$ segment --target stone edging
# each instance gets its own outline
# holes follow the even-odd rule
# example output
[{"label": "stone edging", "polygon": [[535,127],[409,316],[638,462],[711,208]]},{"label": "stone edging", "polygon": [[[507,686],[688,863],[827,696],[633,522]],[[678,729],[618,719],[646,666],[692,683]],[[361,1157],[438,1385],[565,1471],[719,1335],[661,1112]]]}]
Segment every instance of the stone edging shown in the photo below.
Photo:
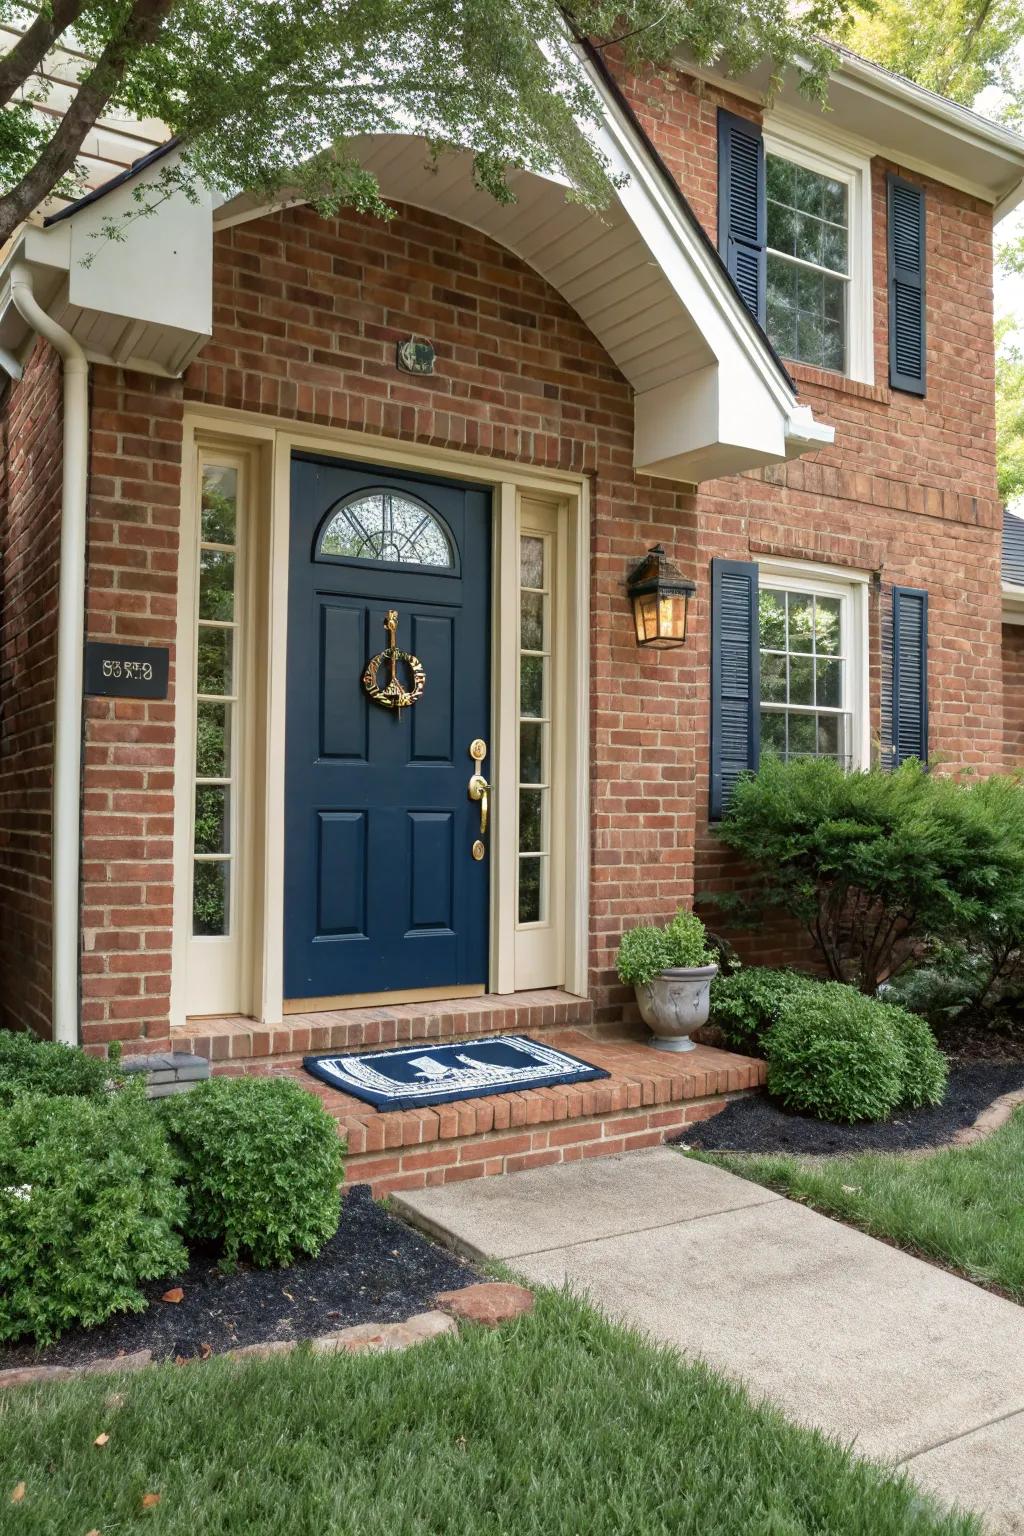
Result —
[{"label": "stone edging", "polygon": [[[436,1295],[437,1308],[413,1316],[401,1323],[363,1323],[305,1340],[273,1340],[236,1347],[215,1358],[245,1361],[288,1354],[305,1345],[315,1354],[354,1354],[387,1352],[404,1349],[444,1335],[458,1334],[460,1322],[476,1322],[492,1328],[532,1310],[536,1300],[532,1292],[524,1287],[500,1282],[485,1282]],[[142,1350],[129,1354],[103,1358],[78,1366],[45,1365],[16,1367],[0,1371],[0,1390],[85,1376],[134,1371],[152,1364],[152,1351]]]},{"label": "stone edging", "polygon": [[[1024,1088],[1000,1096],[981,1112],[973,1124],[958,1131],[946,1146],[959,1147],[972,1145],[987,1138],[1007,1122],[1015,1110],[1024,1103]],[[944,1148],[935,1148],[936,1152]]]}]

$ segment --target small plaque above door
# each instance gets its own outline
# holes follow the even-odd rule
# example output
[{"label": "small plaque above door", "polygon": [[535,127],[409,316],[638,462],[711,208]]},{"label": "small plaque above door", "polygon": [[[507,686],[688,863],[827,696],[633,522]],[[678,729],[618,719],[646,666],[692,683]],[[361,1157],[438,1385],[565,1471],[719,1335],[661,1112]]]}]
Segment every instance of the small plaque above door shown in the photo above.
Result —
[{"label": "small plaque above door", "polygon": [[169,680],[169,648],[137,646],[98,641],[86,641],[84,672],[84,691],[87,696],[167,699]]}]

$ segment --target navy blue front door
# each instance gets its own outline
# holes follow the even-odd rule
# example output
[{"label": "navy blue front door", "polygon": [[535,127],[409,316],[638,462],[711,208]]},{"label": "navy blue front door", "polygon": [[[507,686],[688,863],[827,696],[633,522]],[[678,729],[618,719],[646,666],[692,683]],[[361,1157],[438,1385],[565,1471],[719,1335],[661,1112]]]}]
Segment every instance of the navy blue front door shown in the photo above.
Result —
[{"label": "navy blue front door", "polygon": [[[471,741],[489,737],[490,492],[308,455],[294,457],[292,468],[286,764],[284,991],[288,999],[486,983],[487,975],[489,856],[473,858],[473,844],[480,836],[480,806],[468,798]],[[399,710],[371,699],[362,681],[367,663],[390,643],[386,626],[391,611],[397,614],[397,648],[418,658],[426,675],[421,697]],[[414,692],[413,670],[399,659],[395,676],[399,688]],[[382,661],[375,678],[381,690],[390,683],[390,660]]]}]

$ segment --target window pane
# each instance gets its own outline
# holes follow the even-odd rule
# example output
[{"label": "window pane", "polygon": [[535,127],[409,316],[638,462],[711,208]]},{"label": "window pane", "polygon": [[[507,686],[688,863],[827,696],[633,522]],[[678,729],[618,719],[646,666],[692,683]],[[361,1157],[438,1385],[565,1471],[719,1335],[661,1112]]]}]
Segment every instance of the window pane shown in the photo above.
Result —
[{"label": "window pane", "polygon": [[769,253],[767,260],[767,277],[766,294],[768,335],[777,349],[783,356],[794,357],[796,352],[797,284],[798,268],[791,263]]},{"label": "window pane", "polygon": [[542,751],[544,727],[540,724],[523,722],[520,726],[520,781],[527,784],[543,782],[543,760]]},{"label": "window pane", "polygon": [[527,588],[540,588],[544,586],[544,539],[534,536],[523,536],[520,545],[520,586]]},{"label": "window pane", "polygon": [[197,691],[201,694],[230,695],[233,690],[233,631],[200,626],[198,636]]},{"label": "window pane", "polygon": [[201,508],[201,538],[202,542],[232,545],[236,542],[237,482],[237,471],[232,468],[207,466],[203,473]]},{"label": "window pane", "polygon": [[812,713],[807,715],[791,713],[788,720],[788,744],[790,756],[808,754],[815,754],[817,741],[816,718]]},{"label": "window pane", "polygon": [[519,795],[519,852],[539,852],[543,850],[542,833],[542,803],[545,792],[541,790],[521,789]]},{"label": "window pane", "polygon": [[794,202],[794,180],[793,175],[795,168],[792,163],[777,155],[766,154],[766,183],[767,197],[771,200],[777,200],[792,206]]},{"label": "window pane", "polygon": [[840,661],[819,659],[816,663],[817,671],[816,696],[815,703],[821,706],[831,708],[840,708],[842,703],[841,689],[842,685]]},{"label": "window pane", "polygon": [[789,649],[795,652],[810,652],[813,647],[814,621],[813,596],[790,593],[788,599]]},{"label": "window pane", "polygon": [[785,649],[786,635],[785,594],[767,589],[761,589],[759,596],[759,620],[760,644],[763,649],[780,650]]},{"label": "window pane", "polygon": [[227,786],[197,785],[195,795],[194,849],[196,853],[209,854],[230,852],[230,791]]},{"label": "window pane", "polygon": [[818,653],[832,655],[840,653],[842,649],[840,626],[841,605],[839,599],[821,597],[817,597],[815,607],[815,645]]},{"label": "window pane", "polygon": [[523,716],[534,717],[542,716],[544,712],[544,677],[545,659],[537,656],[522,656],[520,663],[521,674],[520,689],[520,712]]},{"label": "window pane", "polygon": [[229,932],[229,865],[225,862],[201,862],[193,864],[193,934],[199,936],[223,936]]},{"label": "window pane", "polygon": [[783,712],[763,711],[761,715],[760,728],[760,742],[762,752],[773,751],[782,757],[786,752],[786,716]]},{"label": "window pane", "polygon": [[817,719],[817,750],[820,755],[834,757],[840,757],[840,717],[836,715],[820,715]]},{"label": "window pane", "polygon": [[786,660],[784,656],[765,654],[761,656],[761,700],[765,702],[786,702]]},{"label": "window pane", "polygon": [[544,650],[544,597],[542,593],[524,592],[521,595],[521,647],[525,650]]},{"label": "window pane", "polygon": [[196,775],[205,778],[221,778],[230,776],[230,733],[231,705],[201,701],[197,702],[196,734]]},{"label": "window pane", "polygon": [[234,616],[235,557],[233,552],[203,549],[200,555],[200,573],[199,618],[208,620],[231,621]]},{"label": "window pane", "polygon": [[542,859],[527,857],[519,859],[518,919],[520,923],[537,922],[543,920],[542,889],[542,865],[546,862]]},{"label": "window pane", "polygon": [[426,504],[413,497],[398,492],[382,491],[368,494],[362,493],[344,502],[333,514],[321,535],[317,556],[366,560],[389,564],[406,563],[451,569],[454,562],[448,538],[440,521]]},{"label": "window pane", "polygon": [[789,663],[789,704],[809,706],[813,704],[814,674],[813,669],[815,664],[812,658],[793,656]]}]

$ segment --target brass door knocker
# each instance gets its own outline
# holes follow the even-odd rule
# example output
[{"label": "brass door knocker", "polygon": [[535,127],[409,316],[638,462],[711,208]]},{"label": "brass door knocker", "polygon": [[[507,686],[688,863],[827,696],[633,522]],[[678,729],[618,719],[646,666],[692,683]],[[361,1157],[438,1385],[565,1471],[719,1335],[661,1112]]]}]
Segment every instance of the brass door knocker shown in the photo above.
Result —
[{"label": "brass door knocker", "polygon": [[[397,610],[389,610],[384,625],[389,637],[389,645],[367,663],[362,679],[363,685],[369,697],[382,706],[400,712],[404,708],[415,704],[424,692],[427,680],[425,669],[417,657],[396,647],[398,619]],[[409,668],[412,687],[406,689],[398,680],[397,669],[400,660]],[[380,665],[386,661],[389,665],[388,680],[383,687],[378,686],[377,676]]]}]

